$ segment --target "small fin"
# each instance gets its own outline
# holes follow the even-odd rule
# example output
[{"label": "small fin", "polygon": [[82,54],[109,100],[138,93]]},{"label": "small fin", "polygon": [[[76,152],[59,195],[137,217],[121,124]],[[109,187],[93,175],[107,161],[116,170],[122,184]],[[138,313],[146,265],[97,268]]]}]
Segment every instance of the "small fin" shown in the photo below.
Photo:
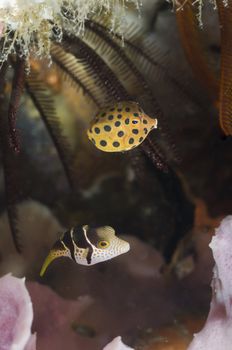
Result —
[{"label": "small fin", "polygon": [[40,277],[44,277],[43,276],[51,262],[55,259],[63,255],[59,254],[57,254],[57,251],[53,250],[52,249],[46,258],[41,269],[40,273]]}]

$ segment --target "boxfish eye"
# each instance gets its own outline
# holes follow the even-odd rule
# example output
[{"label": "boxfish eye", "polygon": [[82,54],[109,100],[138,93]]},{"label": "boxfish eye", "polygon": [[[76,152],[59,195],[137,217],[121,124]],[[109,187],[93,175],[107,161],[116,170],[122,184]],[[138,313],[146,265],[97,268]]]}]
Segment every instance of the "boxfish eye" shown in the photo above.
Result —
[{"label": "boxfish eye", "polygon": [[107,248],[108,247],[110,243],[108,241],[102,240],[103,241],[99,241],[97,245],[98,248],[103,249]]},{"label": "boxfish eye", "polygon": [[132,124],[137,124],[138,122],[138,120],[132,120]]}]

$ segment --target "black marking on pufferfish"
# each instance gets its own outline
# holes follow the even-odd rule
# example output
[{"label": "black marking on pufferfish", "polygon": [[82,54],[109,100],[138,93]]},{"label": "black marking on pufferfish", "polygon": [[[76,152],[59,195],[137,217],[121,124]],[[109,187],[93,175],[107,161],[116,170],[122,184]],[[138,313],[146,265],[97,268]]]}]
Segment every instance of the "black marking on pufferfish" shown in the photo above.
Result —
[{"label": "black marking on pufferfish", "polygon": [[71,236],[71,232],[70,230],[66,232],[65,232],[61,239],[60,238],[61,243],[63,243],[65,247],[69,250],[71,257],[75,262],[76,260],[75,261],[74,247],[74,243]]},{"label": "black marking on pufferfish", "polygon": [[[84,249],[88,249],[88,251],[86,259],[88,264],[91,264],[91,258],[93,253],[93,249],[92,245],[88,242],[88,240],[85,235],[84,229],[80,226],[77,226],[64,233],[63,237],[55,244],[54,248],[63,250],[65,246],[69,251],[72,259],[76,262],[75,255],[75,246],[77,246],[77,248]],[[63,243],[64,245],[61,249],[60,245]]]}]

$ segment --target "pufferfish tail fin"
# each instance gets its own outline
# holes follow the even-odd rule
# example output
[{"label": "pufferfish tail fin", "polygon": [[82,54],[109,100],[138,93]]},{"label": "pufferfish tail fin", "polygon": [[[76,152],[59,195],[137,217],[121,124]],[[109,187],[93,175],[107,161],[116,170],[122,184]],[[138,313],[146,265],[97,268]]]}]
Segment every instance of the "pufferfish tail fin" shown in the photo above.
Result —
[{"label": "pufferfish tail fin", "polygon": [[61,256],[59,255],[58,255],[56,250],[51,250],[47,257],[46,258],[42,266],[40,273],[40,277],[44,277],[43,276],[51,262],[55,259]]}]

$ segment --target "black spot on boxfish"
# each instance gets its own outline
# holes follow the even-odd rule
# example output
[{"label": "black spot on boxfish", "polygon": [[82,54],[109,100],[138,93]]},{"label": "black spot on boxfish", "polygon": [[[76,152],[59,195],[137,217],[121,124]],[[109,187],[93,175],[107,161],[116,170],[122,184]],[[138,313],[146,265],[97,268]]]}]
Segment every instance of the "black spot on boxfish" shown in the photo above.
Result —
[{"label": "black spot on boxfish", "polygon": [[139,133],[138,129],[132,129],[132,133],[134,134],[138,134]]},{"label": "black spot on boxfish", "polygon": [[108,120],[113,120],[114,116],[113,118],[113,115],[109,115],[108,118]]},{"label": "black spot on boxfish", "polygon": [[145,124],[147,124],[148,123],[146,119],[144,119],[143,122]]},{"label": "black spot on boxfish", "polygon": [[128,107],[124,109],[126,110],[124,111],[129,112],[130,110],[130,108]]},{"label": "black spot on boxfish", "polygon": [[129,122],[129,118],[128,117],[125,121],[125,125],[126,123],[128,126]]},{"label": "black spot on boxfish", "polygon": [[92,138],[91,137],[91,141],[94,143],[92,144],[96,144],[95,140]]},{"label": "black spot on boxfish", "polygon": [[140,137],[139,140],[139,142],[142,142],[143,141],[143,137]]},{"label": "black spot on boxfish", "polygon": [[115,147],[119,147],[120,145],[120,143],[116,141],[114,142],[113,143],[114,148]]},{"label": "black spot on boxfish", "polygon": [[100,129],[96,127],[95,126],[94,130],[96,134],[99,134],[100,133]]},{"label": "black spot on boxfish", "polygon": [[108,143],[104,140],[101,140],[100,143],[101,146],[106,146],[107,144]]},{"label": "black spot on boxfish", "polygon": [[148,131],[147,128],[144,128],[145,135],[146,134],[147,134]]},{"label": "black spot on boxfish", "polygon": [[120,112],[123,110],[120,108],[118,108],[117,111]]},{"label": "black spot on boxfish", "polygon": [[140,115],[137,113],[132,114],[135,116],[136,116]]},{"label": "black spot on boxfish", "polygon": [[111,127],[109,125],[105,125],[104,128],[105,131],[110,132],[111,131]]},{"label": "black spot on boxfish", "polygon": [[116,127],[118,127],[122,124],[121,123],[120,121],[116,121],[115,124]]},{"label": "black spot on boxfish", "polygon": [[129,140],[129,144],[133,144],[134,142],[134,138],[130,138]]},{"label": "black spot on boxfish", "polygon": [[119,118],[117,119],[119,119],[123,118],[122,117],[121,113],[120,115],[119,113],[117,117]]},{"label": "black spot on boxfish", "polygon": [[125,134],[124,133],[123,131],[119,131],[117,135],[120,137],[121,137]]}]

